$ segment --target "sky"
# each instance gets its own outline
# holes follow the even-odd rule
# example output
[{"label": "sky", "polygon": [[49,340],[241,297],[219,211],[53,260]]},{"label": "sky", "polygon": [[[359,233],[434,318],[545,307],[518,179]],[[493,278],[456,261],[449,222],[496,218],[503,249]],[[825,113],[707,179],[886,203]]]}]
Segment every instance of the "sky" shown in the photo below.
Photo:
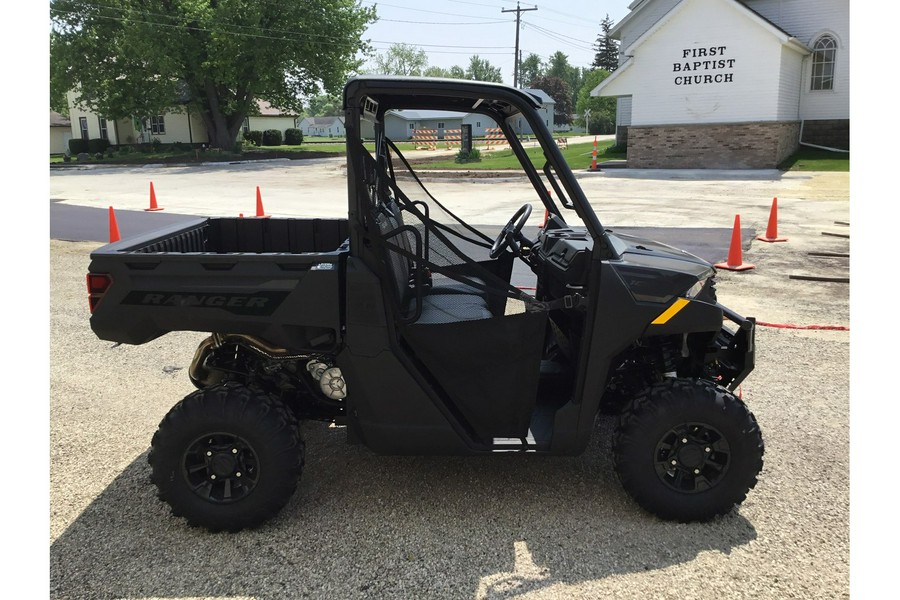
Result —
[{"label": "sky", "polygon": [[[502,70],[505,83],[513,84],[516,13],[502,10],[516,10],[516,0],[389,0],[385,1],[363,0],[363,6],[376,6],[379,21],[371,25],[364,36],[377,51],[383,51],[398,42],[420,47],[428,55],[429,65],[447,68],[456,65],[466,68],[472,55],[476,54]],[[519,44],[523,58],[534,52],[545,60],[555,52],[561,51],[568,56],[570,65],[589,68],[595,56],[594,45],[600,32],[600,23],[607,14],[615,24],[628,14],[628,6],[632,0],[569,0],[565,2],[541,1],[519,2],[522,12]]]}]

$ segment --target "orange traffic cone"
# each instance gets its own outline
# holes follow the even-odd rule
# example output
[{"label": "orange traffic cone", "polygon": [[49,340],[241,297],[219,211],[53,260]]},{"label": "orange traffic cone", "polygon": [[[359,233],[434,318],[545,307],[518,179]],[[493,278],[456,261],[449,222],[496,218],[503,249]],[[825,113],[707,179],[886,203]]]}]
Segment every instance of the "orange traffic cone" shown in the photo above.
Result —
[{"label": "orange traffic cone", "polygon": [[271,216],[264,213],[260,189],[258,185],[256,188],[256,217],[263,218],[267,218]]},{"label": "orange traffic cone", "polygon": [[714,265],[716,268],[735,271],[742,271],[756,268],[751,264],[743,262],[742,255],[740,224],[740,216],[736,214],[731,243],[728,258],[726,263],[717,263]]},{"label": "orange traffic cone", "polygon": [[779,238],[777,231],[777,197],[775,197],[772,202],[768,224],[765,236],[759,236],[755,239],[766,242],[785,242],[789,240],[786,238]]},{"label": "orange traffic cone", "polygon": [[[542,221],[540,225],[540,228],[544,228],[549,218],[549,210],[545,209],[545,213]],[[552,192],[550,189],[546,189],[548,196],[552,198]]]},{"label": "orange traffic cone", "polygon": [[113,207],[109,206],[109,243],[119,242],[120,236],[116,219]]},{"label": "orange traffic cone", "polygon": [[150,204],[149,208],[143,210],[146,211],[158,211],[163,209],[158,206],[154,188],[152,181],[150,183]]},{"label": "orange traffic cone", "polygon": [[591,171],[595,171],[598,170],[597,165],[597,139],[595,135],[592,153]]}]

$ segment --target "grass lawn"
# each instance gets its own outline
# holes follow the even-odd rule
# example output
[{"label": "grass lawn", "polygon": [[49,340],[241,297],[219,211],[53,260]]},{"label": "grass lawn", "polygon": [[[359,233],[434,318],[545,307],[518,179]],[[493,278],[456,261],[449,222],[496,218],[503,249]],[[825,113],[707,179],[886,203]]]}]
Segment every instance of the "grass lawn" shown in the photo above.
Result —
[{"label": "grass lawn", "polygon": [[[312,143],[295,146],[246,147],[241,154],[218,151],[199,153],[195,151],[162,151],[145,153],[138,151],[128,153],[116,152],[115,157],[89,160],[87,164],[115,164],[182,163],[251,160],[255,158],[298,158],[305,154],[312,156],[345,155],[345,143],[336,141],[328,143]],[[417,170],[520,170],[519,162],[510,149],[481,152],[481,162],[456,163],[453,156],[437,158],[416,159],[413,163]],[[779,165],[782,171],[819,171],[850,172],[850,153],[841,153],[811,148],[803,148]],[[593,142],[570,144],[562,153],[570,168],[576,171],[589,168],[591,164]],[[598,142],[597,162],[601,164],[611,160],[626,160],[626,153],[615,153],[607,151],[614,145],[613,141]],[[539,171],[543,167],[545,160],[540,147],[527,147],[526,152]],[[403,153],[414,149],[414,143],[400,142],[398,146]],[[50,155],[50,164],[64,163],[63,155]],[[374,143],[366,143],[367,150],[374,151]]]},{"label": "grass lawn", "polygon": [[850,172],[850,154],[810,148],[802,148],[779,165],[779,169],[786,171],[819,171]]},{"label": "grass lawn", "polygon": [[[416,166],[418,170],[426,169],[439,170],[461,169],[466,170],[499,170],[520,169],[519,161],[510,149],[505,150],[481,151],[482,160],[478,162],[458,163],[451,157],[438,161],[417,162]],[[574,171],[591,167],[593,142],[579,144],[570,144],[567,149],[562,150],[563,157]],[[597,162],[602,163],[611,160],[625,160],[625,153],[610,153],[605,151],[614,145],[614,141],[604,141],[597,144]],[[542,150],[538,147],[526,148],[527,154],[534,165],[540,170],[546,162]]]},{"label": "grass lawn", "polygon": [[[324,152],[344,155],[346,150],[346,145],[344,141],[336,141],[332,142],[323,142],[307,143],[297,146],[290,146],[286,145],[276,146],[244,147],[244,155],[251,155],[254,153],[267,153],[271,152],[284,153]],[[414,149],[413,143],[398,142],[397,145],[401,152],[405,152]],[[374,142],[366,142],[365,147],[371,151],[374,151]]]}]

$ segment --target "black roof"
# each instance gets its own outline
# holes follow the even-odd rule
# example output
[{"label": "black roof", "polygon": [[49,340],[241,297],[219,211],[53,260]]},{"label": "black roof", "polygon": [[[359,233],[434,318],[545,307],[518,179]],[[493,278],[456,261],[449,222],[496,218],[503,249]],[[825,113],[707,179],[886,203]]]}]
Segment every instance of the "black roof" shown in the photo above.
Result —
[{"label": "black roof", "polygon": [[361,76],[351,79],[346,85],[344,91],[344,107],[359,106],[365,97],[371,97],[379,102],[379,115],[390,109],[444,110],[466,112],[498,113],[504,118],[520,111],[515,106],[531,106],[535,108],[542,106],[541,99],[523,90],[505,84],[457,79],[387,76]]}]

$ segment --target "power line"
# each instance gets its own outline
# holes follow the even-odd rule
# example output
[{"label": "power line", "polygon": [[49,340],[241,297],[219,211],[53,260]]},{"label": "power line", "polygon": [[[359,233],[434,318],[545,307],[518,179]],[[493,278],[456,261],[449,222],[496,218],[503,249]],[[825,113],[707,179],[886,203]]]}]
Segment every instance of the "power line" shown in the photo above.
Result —
[{"label": "power line", "polygon": [[458,17],[473,18],[471,15],[455,13],[451,13],[414,8],[403,6],[390,4],[382,2],[377,2],[373,0],[362,0],[362,3],[377,6],[386,6],[394,8],[399,8],[405,10],[435,14],[446,16],[453,16]]},{"label": "power line", "polygon": [[404,23],[426,25],[438,25],[442,26],[449,25],[485,25],[503,23],[507,22],[507,20],[503,19],[479,22],[431,22],[407,20],[387,19],[378,18],[378,21]]},{"label": "power line", "polygon": [[[316,40],[320,44],[343,45],[334,36],[268,28],[230,24],[224,26],[224,31],[231,35],[279,41],[299,41],[305,38],[313,37],[324,38],[325,41]],[[97,13],[83,13],[71,11],[64,11],[51,7],[51,12],[61,15],[70,15],[88,18],[88,17],[126,22],[173,29],[185,29],[186,25],[182,23],[161,23],[122,16],[105,15]],[[419,44],[417,45],[432,48],[461,48],[482,50],[510,49],[510,46],[482,46],[431,44]],[[155,16],[178,20],[178,16],[153,13],[141,13],[137,11],[130,10],[127,12],[138,12],[141,16],[150,17]],[[373,44],[387,44],[392,45],[400,42],[381,40],[368,40]],[[88,5],[94,8],[107,8],[121,12],[127,10],[108,6]],[[192,30],[208,32],[213,32],[217,30],[201,27],[191,27]],[[249,29],[260,33],[252,33],[228,30],[231,28]],[[453,54],[468,54],[472,52],[442,52],[435,49],[430,52]],[[264,35],[270,33],[281,33],[288,35],[283,36]],[[483,52],[483,54],[506,54],[506,52]]]},{"label": "power line", "polygon": [[536,11],[537,7],[525,9],[521,8],[519,3],[517,1],[516,9],[502,9],[501,13],[516,12],[516,27],[515,56],[514,78],[513,87],[518,87],[519,55],[519,44],[520,22],[521,12]]},{"label": "power line", "polygon": [[555,41],[565,44],[582,51],[593,51],[593,46],[587,45],[583,41],[572,38],[545,28],[541,27],[530,22],[525,22],[525,24],[546,37]]}]

